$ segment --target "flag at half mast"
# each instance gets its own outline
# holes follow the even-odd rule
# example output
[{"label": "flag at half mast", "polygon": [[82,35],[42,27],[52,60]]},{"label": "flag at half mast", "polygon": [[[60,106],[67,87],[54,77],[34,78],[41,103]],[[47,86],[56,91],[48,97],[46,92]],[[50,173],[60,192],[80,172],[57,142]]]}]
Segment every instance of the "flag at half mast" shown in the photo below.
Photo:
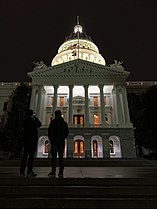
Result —
[{"label": "flag at half mast", "polygon": [[78,54],[76,52],[77,44],[74,44],[70,46],[69,45],[68,49],[73,51],[71,52],[72,54],[72,56],[76,56]]},{"label": "flag at half mast", "polygon": [[68,47],[69,50],[72,50],[76,49],[77,45],[78,44],[74,44]]}]

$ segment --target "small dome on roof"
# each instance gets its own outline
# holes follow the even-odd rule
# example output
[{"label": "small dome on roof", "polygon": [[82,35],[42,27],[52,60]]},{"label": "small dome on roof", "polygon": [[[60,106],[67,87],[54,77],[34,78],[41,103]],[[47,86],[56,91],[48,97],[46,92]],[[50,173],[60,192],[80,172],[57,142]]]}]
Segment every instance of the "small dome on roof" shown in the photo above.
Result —
[{"label": "small dome on roof", "polygon": [[83,31],[82,26],[80,25],[76,25],[74,28],[74,30],[70,35],[65,38],[65,42],[66,41],[78,38],[79,36],[79,38],[88,40],[92,42],[93,42],[93,41],[90,36],[89,36],[84,32]]}]

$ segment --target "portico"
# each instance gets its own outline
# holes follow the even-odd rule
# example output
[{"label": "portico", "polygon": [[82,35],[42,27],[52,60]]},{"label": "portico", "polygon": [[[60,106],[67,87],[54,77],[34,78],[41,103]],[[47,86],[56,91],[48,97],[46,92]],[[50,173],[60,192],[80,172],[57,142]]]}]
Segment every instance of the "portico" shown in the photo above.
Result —
[{"label": "portico", "polygon": [[[68,77],[68,73],[62,74],[62,71],[59,76],[60,78],[60,84],[56,84],[50,85],[44,82],[45,76],[42,77],[42,84],[32,84],[32,94],[30,107],[35,110],[38,116],[42,122],[44,126],[48,126],[51,117],[53,117],[53,114],[56,109],[60,109],[63,113],[64,118],[68,123],[70,127],[78,125],[85,127],[90,127],[97,126],[106,127],[110,126],[114,127],[118,125],[119,126],[127,127],[131,125],[129,117],[127,100],[125,87],[125,83],[117,84],[107,81],[105,83],[105,77],[103,74],[99,75],[97,74],[97,85],[93,85],[92,78],[96,76],[91,71],[90,77],[91,79],[87,82],[82,82],[82,79],[84,79],[84,74],[79,73],[79,79],[77,73],[73,74],[73,79],[75,83],[69,84],[61,81]],[[78,60],[71,63],[72,67],[75,62],[79,63],[81,65],[82,60]],[[52,78],[49,81],[53,80],[53,84],[55,82],[55,78],[51,74]],[[101,84],[102,77],[104,77],[104,83]],[[39,76],[41,77],[41,71]],[[64,64],[66,68],[66,63]],[[69,79],[71,76],[69,74]]]}]

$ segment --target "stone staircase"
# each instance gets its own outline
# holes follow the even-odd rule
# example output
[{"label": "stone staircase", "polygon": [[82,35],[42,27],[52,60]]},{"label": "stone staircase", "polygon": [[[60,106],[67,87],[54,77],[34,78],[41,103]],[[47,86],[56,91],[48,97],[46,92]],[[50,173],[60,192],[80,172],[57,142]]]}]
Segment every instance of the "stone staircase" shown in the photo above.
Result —
[{"label": "stone staircase", "polygon": [[157,209],[157,179],[133,178],[65,178],[61,179],[57,178],[53,179],[47,178],[16,178],[11,177],[9,178],[0,178],[0,208],[6,209],[17,209],[21,208],[26,209],[35,208],[40,209],[57,208],[78,209],[84,208],[88,209],[92,208],[97,209],[101,208],[108,209]]},{"label": "stone staircase", "polygon": [[[65,166],[69,167],[73,166],[78,167],[78,166],[93,167],[105,166],[110,167],[116,167],[114,166],[123,167],[129,167],[150,166],[157,166],[157,160],[150,160],[133,158],[126,158],[128,159],[122,158],[116,158],[110,159],[112,158],[107,159],[99,158],[100,159],[94,158],[96,159],[84,158],[65,158],[64,161]],[[34,165],[37,166],[43,166],[41,167],[50,166],[51,164],[51,158],[47,159],[48,158],[35,158]],[[14,159],[12,160],[0,160],[0,166],[5,166],[3,167],[12,166],[19,166],[20,162],[20,159]]]}]

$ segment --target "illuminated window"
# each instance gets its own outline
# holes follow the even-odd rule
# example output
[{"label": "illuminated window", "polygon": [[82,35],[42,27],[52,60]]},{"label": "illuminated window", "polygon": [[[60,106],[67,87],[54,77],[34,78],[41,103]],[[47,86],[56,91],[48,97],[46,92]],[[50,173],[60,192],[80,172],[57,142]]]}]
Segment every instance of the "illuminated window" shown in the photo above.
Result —
[{"label": "illuminated window", "polygon": [[60,107],[63,107],[64,105],[64,97],[60,97]]},{"label": "illuminated window", "polygon": [[95,125],[99,124],[99,117],[97,113],[95,113],[94,116],[94,123]]},{"label": "illuminated window", "polygon": [[78,142],[74,142],[74,153],[77,154],[78,154]]},{"label": "illuminated window", "polygon": [[54,97],[52,95],[51,100],[51,104],[53,108],[54,102]]},{"label": "illuminated window", "polygon": [[74,143],[74,157],[84,157],[84,141],[83,141],[79,139],[77,140],[75,140]]},{"label": "illuminated window", "polygon": [[80,116],[80,125],[83,125],[83,116]]},{"label": "illuminated window", "polygon": [[74,123],[73,121],[74,125],[79,125],[79,126],[84,124],[84,116],[82,115],[74,115],[74,120],[73,118]]},{"label": "illuminated window", "polygon": [[93,153],[94,157],[98,156],[97,149],[97,141],[95,140],[93,140]]},{"label": "illuminated window", "polygon": [[81,154],[84,153],[84,144],[82,140],[80,143],[80,152]]},{"label": "illuminated window", "polygon": [[106,106],[106,96],[104,96],[104,106]]},{"label": "illuminated window", "polygon": [[77,125],[77,116],[74,116],[74,125]]},{"label": "illuminated window", "polygon": [[93,98],[94,102],[94,107],[97,107],[98,105],[98,96],[94,96]]},{"label": "illuminated window", "polygon": [[110,154],[114,154],[114,148],[113,141],[111,140],[109,140],[109,146]]}]

